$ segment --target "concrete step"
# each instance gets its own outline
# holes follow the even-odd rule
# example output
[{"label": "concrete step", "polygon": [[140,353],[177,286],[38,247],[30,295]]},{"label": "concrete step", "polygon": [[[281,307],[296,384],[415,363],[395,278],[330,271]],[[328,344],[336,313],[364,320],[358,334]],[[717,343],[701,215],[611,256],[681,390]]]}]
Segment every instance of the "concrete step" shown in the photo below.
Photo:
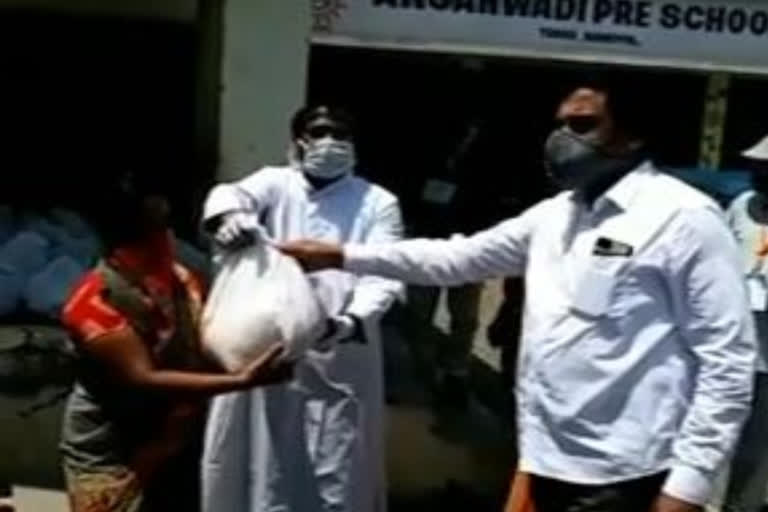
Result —
[{"label": "concrete step", "polygon": [[27,487],[14,487],[14,503],[16,508],[16,512],[68,512],[69,508],[67,496],[64,492]]}]

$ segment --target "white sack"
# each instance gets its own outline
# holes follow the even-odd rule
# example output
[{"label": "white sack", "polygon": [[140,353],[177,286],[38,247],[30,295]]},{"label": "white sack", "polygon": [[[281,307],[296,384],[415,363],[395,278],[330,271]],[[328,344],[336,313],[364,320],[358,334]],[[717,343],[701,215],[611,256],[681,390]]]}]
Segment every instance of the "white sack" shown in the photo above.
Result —
[{"label": "white sack", "polygon": [[22,231],[0,248],[0,265],[6,266],[11,268],[18,272],[25,281],[35,273],[42,269],[48,263],[49,259],[50,242],[38,233],[30,231]]},{"label": "white sack", "polygon": [[16,312],[21,298],[25,280],[21,274],[13,267],[0,263],[0,317],[10,315]]},{"label": "white sack", "polygon": [[86,225],[78,225],[74,219],[66,216],[62,211],[57,211],[60,218],[69,222],[70,226],[57,222],[52,222],[48,219],[37,215],[27,215],[24,224],[26,230],[37,233],[48,241],[50,245],[50,251],[49,256],[51,261],[61,256],[68,256],[82,265],[91,266],[98,257],[100,249],[96,236],[88,231]]},{"label": "white sack", "polygon": [[25,213],[22,218],[21,225],[24,231],[36,233],[47,240],[52,244],[55,244],[59,235],[63,232],[63,228],[58,227],[46,218],[34,213]]},{"label": "white sack", "polygon": [[281,342],[286,346],[288,358],[296,359],[324,333],[327,317],[303,271],[295,261],[266,244],[242,250],[224,257],[203,315],[202,324],[203,343],[208,350],[228,371],[237,371],[256,359],[276,343]]},{"label": "white sack", "polygon": [[83,266],[90,267],[98,259],[100,252],[99,241],[93,237],[83,237],[75,238],[62,231],[57,236],[52,252],[52,258],[64,257],[68,257]]}]

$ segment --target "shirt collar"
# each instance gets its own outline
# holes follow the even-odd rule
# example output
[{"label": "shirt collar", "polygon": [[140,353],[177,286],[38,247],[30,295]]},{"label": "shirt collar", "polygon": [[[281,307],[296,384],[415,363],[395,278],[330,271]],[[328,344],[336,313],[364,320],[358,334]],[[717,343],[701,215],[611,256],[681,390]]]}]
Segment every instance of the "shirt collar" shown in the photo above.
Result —
[{"label": "shirt collar", "polygon": [[[633,170],[628,173],[612,186],[597,199],[594,204],[593,211],[597,212],[609,205],[617,208],[623,211],[629,210],[640,191],[647,177],[656,171],[650,161],[645,161]],[[571,193],[571,199],[576,200],[575,194]]]},{"label": "shirt collar", "polygon": [[331,193],[336,190],[345,186],[350,183],[354,175],[353,173],[350,173],[327,186],[317,190],[306,177],[304,173],[298,168],[294,167],[294,171],[299,175],[303,187],[310,196],[317,197]]}]

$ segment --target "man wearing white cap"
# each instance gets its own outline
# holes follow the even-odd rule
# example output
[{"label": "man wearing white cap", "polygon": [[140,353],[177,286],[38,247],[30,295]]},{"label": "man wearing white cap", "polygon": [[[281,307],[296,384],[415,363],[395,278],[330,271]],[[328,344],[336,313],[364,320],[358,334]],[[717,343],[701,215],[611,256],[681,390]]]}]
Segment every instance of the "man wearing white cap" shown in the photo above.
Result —
[{"label": "man wearing white cap", "polygon": [[723,508],[724,512],[758,512],[765,502],[768,479],[768,447],[765,440],[768,435],[768,136],[741,154],[751,163],[753,189],[743,193],[733,201],[727,213],[728,220],[741,248],[743,268],[749,294],[750,303],[757,329],[759,352],[755,382],[752,413],[742,432],[732,463],[732,469]]},{"label": "man wearing white cap", "polygon": [[743,152],[743,157],[762,163],[763,166],[768,165],[768,136],[766,136],[753,147]]}]

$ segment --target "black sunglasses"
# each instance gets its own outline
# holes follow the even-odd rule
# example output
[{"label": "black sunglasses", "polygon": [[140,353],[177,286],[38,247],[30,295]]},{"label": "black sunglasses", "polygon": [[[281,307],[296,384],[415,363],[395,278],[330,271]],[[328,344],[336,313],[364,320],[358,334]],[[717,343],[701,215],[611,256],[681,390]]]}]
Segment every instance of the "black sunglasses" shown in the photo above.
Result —
[{"label": "black sunglasses", "polygon": [[574,133],[581,135],[588,133],[596,129],[600,124],[600,120],[597,116],[591,115],[581,115],[579,116],[571,116],[563,120],[562,124],[569,128]]},{"label": "black sunglasses", "polygon": [[312,139],[321,139],[329,136],[336,140],[345,141],[351,140],[352,136],[351,131],[347,128],[343,126],[325,125],[319,125],[308,128],[305,132],[306,136]]}]

